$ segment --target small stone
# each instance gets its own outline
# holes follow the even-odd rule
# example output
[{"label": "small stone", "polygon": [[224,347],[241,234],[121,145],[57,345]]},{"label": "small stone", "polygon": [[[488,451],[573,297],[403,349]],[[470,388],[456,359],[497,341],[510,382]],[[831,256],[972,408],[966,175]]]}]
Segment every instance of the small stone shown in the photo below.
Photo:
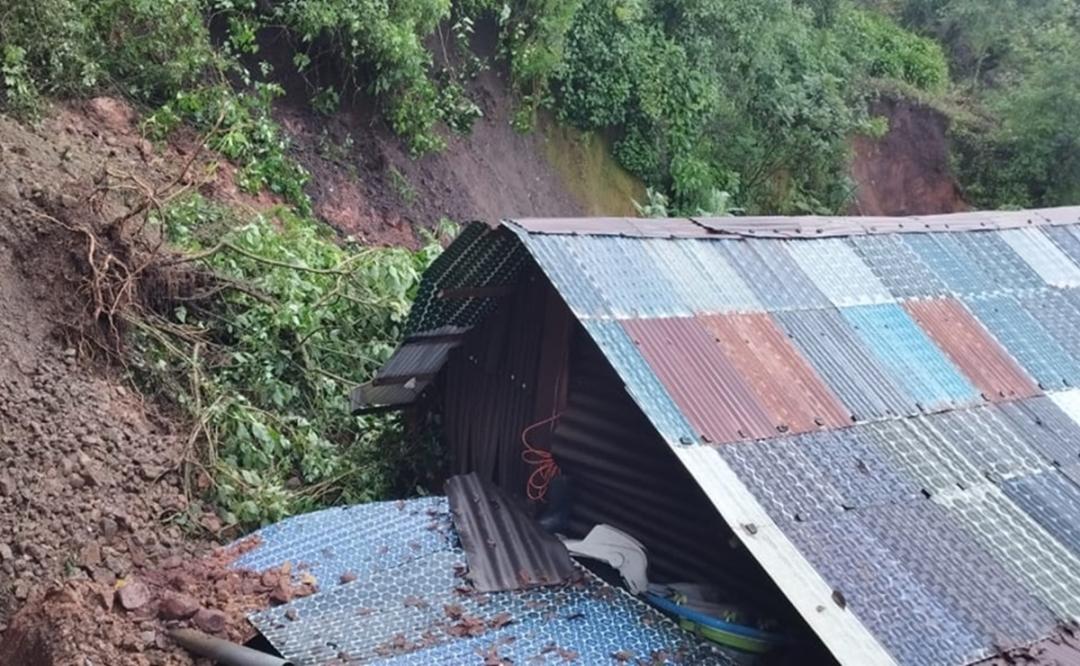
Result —
[{"label": "small stone", "polygon": [[342,585],[349,583],[357,579],[357,575],[351,571],[347,571],[340,576],[339,581]]},{"label": "small stone", "polygon": [[183,620],[191,617],[199,611],[200,607],[199,603],[192,597],[184,594],[168,594],[161,602],[159,608],[159,617],[165,620]]},{"label": "small stone", "polygon": [[155,644],[157,635],[156,631],[150,630],[140,632],[139,636],[144,645],[148,645],[147,646]]},{"label": "small stone", "polygon": [[268,569],[261,574],[260,581],[263,586],[269,588],[273,588],[277,586],[280,579],[278,572],[272,569]]},{"label": "small stone", "polygon": [[117,590],[117,598],[121,606],[126,610],[130,611],[135,610],[144,606],[150,601],[150,591],[146,585],[136,580],[132,580],[127,582]]},{"label": "small stone", "polygon": [[8,561],[13,560],[14,556],[12,549],[8,544],[4,543],[0,543],[0,561]]},{"label": "small stone", "polygon": [[195,614],[192,621],[197,628],[207,633],[215,634],[224,631],[226,624],[226,616],[222,611],[203,608],[200,608]]},{"label": "small stone", "polygon": [[295,622],[299,619],[299,614],[297,610],[293,608],[291,608],[286,611],[284,615],[287,620]]},{"label": "small stone", "polygon": [[107,517],[101,520],[101,526],[100,524],[102,535],[107,539],[112,539],[118,532],[119,528],[116,521],[111,518]]},{"label": "small stone", "polygon": [[178,568],[183,564],[183,560],[178,556],[173,555],[166,558],[161,562],[160,567],[163,569],[174,569]]},{"label": "small stone", "polygon": [[14,595],[17,600],[23,601],[27,599],[29,595],[29,586],[24,582],[20,582],[15,585],[14,591]]},{"label": "small stone", "polygon": [[16,490],[16,483],[9,475],[5,474],[0,476],[0,496],[11,496],[15,494]]},{"label": "small stone", "polygon": [[288,603],[293,598],[293,593],[290,581],[287,576],[282,576],[278,582],[277,586],[270,593],[269,598],[271,602],[278,605]]},{"label": "small stone", "polygon": [[86,569],[92,569],[98,566],[102,563],[102,555],[100,545],[96,543],[89,543],[80,550],[78,564]]}]

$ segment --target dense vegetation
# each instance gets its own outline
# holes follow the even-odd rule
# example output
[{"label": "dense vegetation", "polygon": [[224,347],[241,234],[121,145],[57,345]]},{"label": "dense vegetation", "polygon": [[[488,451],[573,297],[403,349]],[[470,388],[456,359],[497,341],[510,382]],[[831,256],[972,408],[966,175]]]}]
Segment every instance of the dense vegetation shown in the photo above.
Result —
[{"label": "dense vegetation", "polygon": [[[868,115],[868,101],[881,93],[914,97],[947,113],[953,122],[955,169],[970,201],[979,206],[1026,206],[1077,203],[1080,193],[1080,15],[1077,0],[253,0],[7,0],[0,9],[0,110],[33,121],[49,98],[119,93],[143,108],[145,133],[160,140],[185,123],[202,132],[209,147],[238,166],[238,184],[249,191],[272,190],[288,203],[270,217],[247,218],[196,197],[171,202],[156,218],[177,248],[196,254],[203,267],[252,290],[224,292],[212,306],[181,307],[137,331],[136,371],[146,387],[165,393],[192,416],[213,482],[208,492],[229,518],[250,524],[330,500],[361,500],[414,484],[428,472],[417,449],[379,449],[375,443],[399,435],[394,420],[349,417],[342,399],[350,380],[369,374],[390,351],[420,272],[438,249],[437,242],[416,253],[358,248],[333,237],[313,218],[305,187],[309,175],[289,156],[289,143],[270,113],[287,80],[302,82],[312,110],[329,115],[357,96],[376,102],[392,127],[416,155],[442,149],[447,131],[466,133],[481,112],[468,93],[470,80],[487,67],[506,67],[518,108],[513,125],[528,132],[539,113],[611,139],[616,159],[650,188],[642,214],[838,211],[847,205],[849,141],[857,133],[880,134],[888,124]],[[471,47],[481,29],[498,42],[494,60],[478,57]]]},{"label": "dense vegetation", "polygon": [[1080,202],[1080,118],[1075,111],[1080,103],[1080,4],[1074,0],[895,0],[880,7],[911,28],[944,44],[954,73],[952,104],[961,106],[963,113],[954,113],[956,168],[969,200],[977,206],[1051,206]]}]

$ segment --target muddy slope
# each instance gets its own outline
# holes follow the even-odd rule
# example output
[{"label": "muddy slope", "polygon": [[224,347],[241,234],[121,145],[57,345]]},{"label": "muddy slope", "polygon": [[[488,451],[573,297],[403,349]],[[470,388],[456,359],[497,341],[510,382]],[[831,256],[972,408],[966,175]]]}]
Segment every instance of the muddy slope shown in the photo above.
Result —
[{"label": "muddy slope", "polygon": [[889,132],[879,140],[858,136],[853,142],[854,154],[851,173],[856,186],[855,196],[850,213],[857,215],[910,215],[957,212],[968,208],[952,175],[949,154],[948,119],[936,110],[911,100],[883,98],[873,102],[871,113],[889,120]]}]

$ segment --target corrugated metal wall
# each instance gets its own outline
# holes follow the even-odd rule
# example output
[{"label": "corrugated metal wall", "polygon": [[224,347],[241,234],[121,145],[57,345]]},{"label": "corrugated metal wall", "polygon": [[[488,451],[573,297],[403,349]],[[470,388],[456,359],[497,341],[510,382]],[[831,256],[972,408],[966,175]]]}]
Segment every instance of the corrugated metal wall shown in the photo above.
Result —
[{"label": "corrugated metal wall", "polygon": [[[450,456],[450,468],[453,473],[477,472],[482,478],[496,482],[513,495],[523,496],[527,475],[521,456],[523,430],[553,414],[561,402],[560,388],[565,386],[566,353],[571,314],[549,284],[531,268],[525,270],[513,295],[506,298],[483,325],[475,328],[460,347],[453,350],[441,377],[440,389],[446,448]],[[534,444],[543,444],[551,431],[550,426],[537,428],[529,437]]]},{"label": "corrugated metal wall", "polygon": [[574,505],[569,535],[582,538],[596,523],[607,523],[631,533],[647,547],[650,557],[650,575],[657,580],[708,580],[753,590],[755,599],[768,589],[781,598],[754,560],[732,546],[738,541],[632,398],[583,325],[571,322],[570,312],[547,282],[527,268],[514,296],[507,298],[483,325],[471,331],[463,345],[452,351],[439,383],[445,438],[453,473],[476,472],[513,495],[523,497],[531,468],[522,459],[522,431],[557,412],[559,419],[528,434],[530,445],[552,450],[563,475],[571,480]]},{"label": "corrugated metal wall", "polygon": [[749,587],[758,586],[757,596],[770,587],[748,556],[730,549],[735,537],[698,487],[627,393],[611,367],[587,333],[579,326],[572,337],[569,388],[566,407],[555,429],[553,451],[563,472],[572,480],[575,498],[571,532],[582,536],[596,523],[609,523],[632,534],[647,547],[650,557],[650,577],[659,580],[740,580]]}]

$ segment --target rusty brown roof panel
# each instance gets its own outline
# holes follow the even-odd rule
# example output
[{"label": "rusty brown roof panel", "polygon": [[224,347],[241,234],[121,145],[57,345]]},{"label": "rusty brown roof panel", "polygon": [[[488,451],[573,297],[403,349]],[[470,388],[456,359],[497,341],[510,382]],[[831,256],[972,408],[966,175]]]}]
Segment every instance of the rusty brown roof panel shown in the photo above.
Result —
[{"label": "rusty brown roof panel", "polygon": [[480,592],[494,592],[565,583],[571,580],[575,570],[568,552],[558,538],[542,529],[519,505],[492,484],[483,482],[476,473],[450,477],[445,488],[454,525],[466,555],[468,569],[466,576]]},{"label": "rusty brown roof panel", "polygon": [[949,297],[922,301],[908,301],[904,306],[920,326],[982,393],[986,399],[993,401],[1030,397],[1039,393],[1037,384],[982,326],[959,301]]},{"label": "rusty brown roof panel", "polygon": [[695,429],[711,442],[725,442],[774,436],[778,433],[767,411],[735,367],[723,353],[714,336],[696,318],[657,318],[644,320],[630,320],[620,322],[639,349],[652,369]]},{"label": "rusty brown roof panel", "polygon": [[715,335],[718,343],[728,358],[750,385],[773,419],[773,424],[778,432],[809,432],[823,427],[836,428],[852,424],[852,417],[801,354],[775,325],[769,315],[762,313],[748,314],[699,316],[705,328]]}]

